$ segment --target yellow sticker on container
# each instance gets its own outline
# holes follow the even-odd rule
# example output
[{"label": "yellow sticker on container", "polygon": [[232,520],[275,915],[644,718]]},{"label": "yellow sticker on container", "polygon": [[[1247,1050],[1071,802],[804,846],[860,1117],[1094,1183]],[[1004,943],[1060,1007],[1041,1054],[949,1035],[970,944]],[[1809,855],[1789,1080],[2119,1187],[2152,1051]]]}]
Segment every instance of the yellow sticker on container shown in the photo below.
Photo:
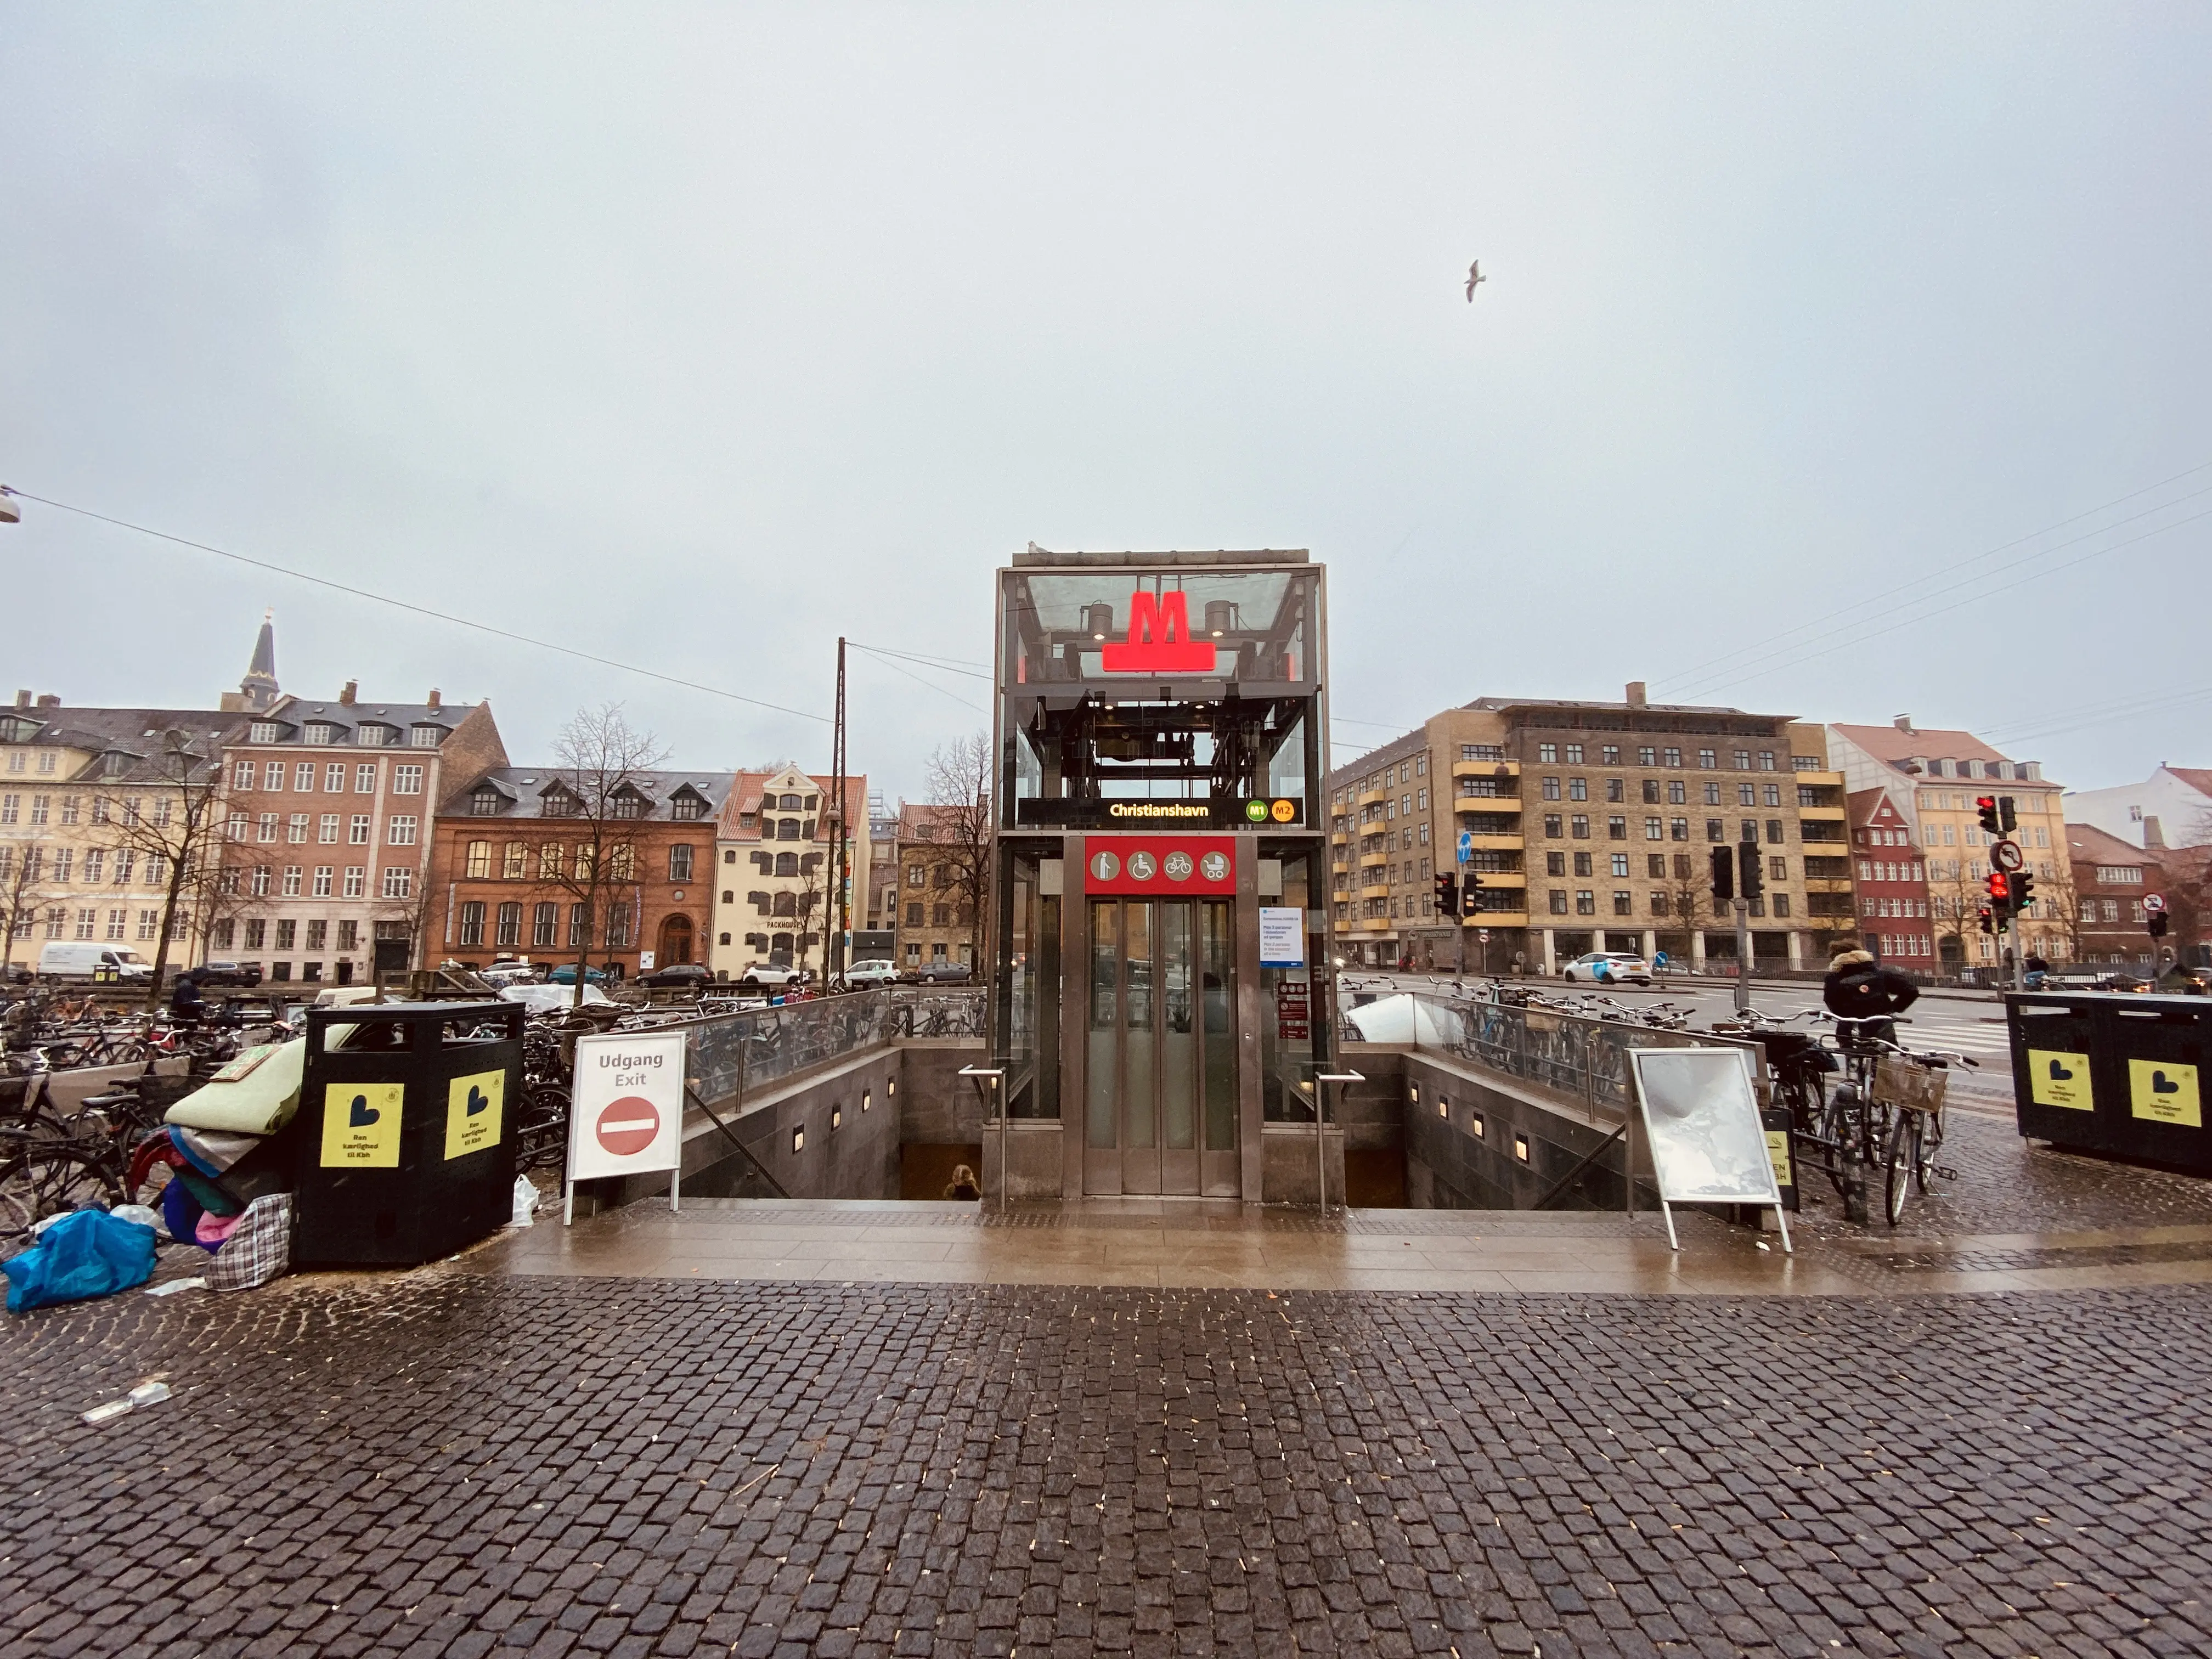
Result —
[{"label": "yellow sticker on container", "polygon": [[350,1168],[397,1168],[398,1160],[404,1085],[398,1084],[345,1084],[326,1085],[321,1146],[321,1166]]},{"label": "yellow sticker on container", "polygon": [[2132,1114],[2136,1118],[2191,1127],[2203,1127],[2197,1071],[2196,1066],[2131,1058],[2129,1061]]},{"label": "yellow sticker on container", "polygon": [[1793,1184],[1790,1152],[1790,1133],[1787,1130],[1771,1129],[1765,1132],[1768,1153],[1778,1188],[1790,1188]]},{"label": "yellow sticker on container", "polygon": [[2071,1109],[2094,1110],[2088,1055],[2082,1053],[2028,1049],[2032,1100],[2035,1104]]},{"label": "yellow sticker on container", "polygon": [[495,1145],[501,1138],[505,1071],[495,1070],[453,1079],[450,1084],[444,1158],[449,1161]]}]

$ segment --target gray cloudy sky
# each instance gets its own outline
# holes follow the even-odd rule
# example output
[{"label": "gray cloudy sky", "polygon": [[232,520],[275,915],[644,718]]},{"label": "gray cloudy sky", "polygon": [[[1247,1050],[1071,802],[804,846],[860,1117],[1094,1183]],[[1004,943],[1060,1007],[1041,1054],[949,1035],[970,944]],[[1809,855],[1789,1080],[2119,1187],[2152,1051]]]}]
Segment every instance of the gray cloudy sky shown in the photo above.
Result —
[{"label": "gray cloudy sky", "polygon": [[[2212,503],[2211,12],[2197,6],[724,7],[32,5],[0,6],[0,482],[690,678],[826,714],[835,636],[975,661],[988,656],[988,572],[1019,546],[1309,546],[1331,567],[1336,711],[1339,758],[1446,703],[1489,693],[1610,696],[1644,677],[1656,695],[1838,719],[1972,725],[2081,787],[2211,757],[2204,625]],[[828,758],[827,729],[394,613],[34,507],[1,538],[7,681],[84,702],[202,702],[237,680],[262,606],[274,605],[289,690],[492,700],[514,755],[531,760],[577,704],[618,697],[693,766]],[[891,791],[916,791],[928,747],[982,722],[983,681],[933,674],[933,690],[863,657],[854,666],[854,760]],[[1804,627],[1781,655],[1708,665],[1758,631]],[[1492,278],[1469,307],[1459,282],[1477,253]]]}]

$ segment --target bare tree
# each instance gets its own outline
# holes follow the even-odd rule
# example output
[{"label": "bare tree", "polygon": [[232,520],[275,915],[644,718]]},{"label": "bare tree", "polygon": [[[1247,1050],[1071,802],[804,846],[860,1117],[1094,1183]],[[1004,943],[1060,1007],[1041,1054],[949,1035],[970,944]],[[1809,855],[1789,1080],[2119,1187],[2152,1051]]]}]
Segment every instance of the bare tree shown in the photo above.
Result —
[{"label": "bare tree", "polygon": [[1987,893],[1971,861],[1954,854],[1947,859],[1929,858],[1927,866],[1935,933],[1939,939],[1948,937],[1956,939],[1959,963],[1961,967],[1974,966],[1980,961],[1971,944],[1979,934],[1979,912]]},{"label": "bare tree", "polygon": [[2081,951],[2080,901],[2069,856],[2063,848],[2037,877],[2036,901],[2042,908],[2041,919],[2049,931],[2045,939],[2056,939],[2062,944],[2066,962],[2080,962]]},{"label": "bare tree", "polygon": [[[632,727],[617,703],[578,711],[556,736],[552,749],[558,763],[541,796],[541,816],[573,825],[568,841],[540,842],[537,851],[538,887],[565,895],[571,905],[571,945],[575,950],[578,995],[585,983],[590,951],[604,937],[611,939],[616,893],[635,880],[635,823],[650,810],[653,775],[670,754],[652,733]],[[632,917],[631,926],[641,926],[642,917]]]},{"label": "bare tree", "polygon": [[114,777],[103,779],[93,800],[94,823],[106,829],[117,858],[140,860],[149,884],[160,884],[163,894],[148,996],[149,1008],[159,1006],[172,941],[188,937],[195,896],[219,870],[223,841],[218,793],[222,759],[219,735],[172,728],[157,735],[152,749]]},{"label": "bare tree", "polygon": [[38,911],[49,900],[62,895],[48,884],[49,866],[46,830],[32,830],[28,840],[0,844],[0,963],[13,963],[17,940],[31,941]]},{"label": "bare tree", "polygon": [[991,882],[993,757],[988,734],[978,732],[939,746],[930,757],[925,778],[936,840],[946,848],[945,862],[969,924],[970,956],[979,979],[984,972],[983,921]]}]

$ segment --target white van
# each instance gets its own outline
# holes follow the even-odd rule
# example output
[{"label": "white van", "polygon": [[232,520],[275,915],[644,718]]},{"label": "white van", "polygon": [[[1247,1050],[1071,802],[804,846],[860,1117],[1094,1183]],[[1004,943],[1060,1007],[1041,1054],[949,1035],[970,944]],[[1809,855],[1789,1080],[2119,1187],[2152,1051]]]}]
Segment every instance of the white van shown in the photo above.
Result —
[{"label": "white van", "polygon": [[125,946],[88,942],[48,941],[41,945],[36,969],[41,978],[90,980],[109,972],[120,980],[144,980],[152,976],[153,965]]}]

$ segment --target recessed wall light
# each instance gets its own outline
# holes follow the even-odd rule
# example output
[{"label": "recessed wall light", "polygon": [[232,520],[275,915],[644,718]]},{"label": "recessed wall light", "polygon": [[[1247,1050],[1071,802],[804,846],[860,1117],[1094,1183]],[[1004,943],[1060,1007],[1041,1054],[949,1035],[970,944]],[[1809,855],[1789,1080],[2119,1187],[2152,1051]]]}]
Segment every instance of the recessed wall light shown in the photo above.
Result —
[{"label": "recessed wall light", "polygon": [[792,1136],[792,1150],[794,1154],[803,1151],[805,1139],[804,1126],[794,1127]]},{"label": "recessed wall light", "polygon": [[1530,1159],[1530,1146],[1528,1138],[1524,1135],[1516,1133],[1514,1138],[1514,1152],[1516,1158],[1525,1163]]}]

